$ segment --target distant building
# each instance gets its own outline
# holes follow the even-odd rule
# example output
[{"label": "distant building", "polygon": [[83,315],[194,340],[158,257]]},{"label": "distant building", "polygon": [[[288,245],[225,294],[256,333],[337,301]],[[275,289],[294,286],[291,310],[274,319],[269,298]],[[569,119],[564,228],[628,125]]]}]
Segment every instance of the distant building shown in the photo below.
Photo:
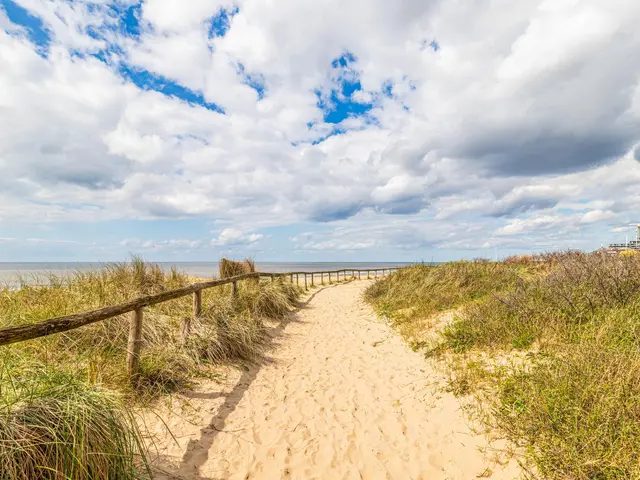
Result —
[{"label": "distant building", "polygon": [[608,248],[604,249],[609,253],[613,253],[611,254],[620,253],[626,251],[640,251],[640,224],[631,224],[637,227],[636,237],[634,240],[628,241],[625,243],[610,244]]}]

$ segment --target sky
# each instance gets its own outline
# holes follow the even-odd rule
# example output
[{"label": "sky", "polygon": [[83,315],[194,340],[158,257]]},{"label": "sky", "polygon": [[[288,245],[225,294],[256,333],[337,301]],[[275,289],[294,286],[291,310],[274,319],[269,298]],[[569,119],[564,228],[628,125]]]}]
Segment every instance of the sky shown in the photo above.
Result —
[{"label": "sky", "polygon": [[134,253],[156,261],[202,261],[249,256],[261,261],[439,261],[574,248],[588,250],[636,236],[632,222],[640,222],[640,3],[627,0],[245,0],[95,0],[0,0],[0,261],[119,261]]}]

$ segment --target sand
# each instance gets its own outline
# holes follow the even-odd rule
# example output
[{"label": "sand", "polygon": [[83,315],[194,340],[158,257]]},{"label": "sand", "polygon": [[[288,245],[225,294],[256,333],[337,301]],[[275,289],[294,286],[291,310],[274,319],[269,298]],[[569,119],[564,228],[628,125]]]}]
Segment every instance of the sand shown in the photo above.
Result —
[{"label": "sand", "polygon": [[[473,431],[458,399],[444,390],[445,376],[420,354],[413,352],[389,326],[381,322],[360,297],[368,281],[357,281],[314,291],[306,305],[288,319],[272,327],[270,361],[238,373],[229,370],[226,382],[207,384],[181,398],[174,398],[171,409],[147,420],[147,425],[157,436],[159,473],[157,479],[455,479],[467,480],[476,478],[517,479],[521,473],[514,459],[507,461],[490,448],[485,437]],[[175,438],[169,437],[167,429],[171,430]]]}]

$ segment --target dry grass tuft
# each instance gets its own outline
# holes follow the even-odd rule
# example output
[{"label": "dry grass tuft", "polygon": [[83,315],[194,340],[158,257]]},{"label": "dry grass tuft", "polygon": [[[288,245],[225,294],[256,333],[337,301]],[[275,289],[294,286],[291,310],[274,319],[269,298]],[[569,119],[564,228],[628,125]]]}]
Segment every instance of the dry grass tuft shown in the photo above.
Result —
[{"label": "dry grass tuft", "polygon": [[2,463],[1,479],[10,480],[79,480],[102,479],[124,480],[140,478],[139,465],[145,473],[146,458],[141,436],[134,419],[117,394],[96,386],[89,386],[69,376],[52,373],[37,372],[37,378],[21,385],[15,384],[12,392],[4,392],[4,401],[0,409],[0,459]]},{"label": "dry grass tuft", "polygon": [[255,262],[251,259],[246,258],[243,262],[230,260],[222,258],[219,265],[220,275],[222,279],[240,275],[255,272]]}]

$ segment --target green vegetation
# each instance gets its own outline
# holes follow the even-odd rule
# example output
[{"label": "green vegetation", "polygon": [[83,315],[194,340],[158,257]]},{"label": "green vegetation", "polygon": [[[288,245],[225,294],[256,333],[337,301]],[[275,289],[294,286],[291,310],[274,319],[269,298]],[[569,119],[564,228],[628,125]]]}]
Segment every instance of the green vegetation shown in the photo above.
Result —
[{"label": "green vegetation", "polygon": [[[430,354],[439,353],[453,366],[451,389],[456,394],[478,393],[478,398],[491,404],[492,420],[513,442],[524,447],[536,476],[544,478],[609,479],[640,478],[640,257],[569,252],[565,254],[492,264],[494,273],[518,267],[516,278],[494,274],[494,281],[468,283],[469,271],[473,279],[484,278],[478,272],[487,267],[477,263],[463,263],[461,278],[455,279],[449,273],[455,271],[451,264],[436,268],[446,270],[434,296],[424,286],[434,281],[404,272],[380,282],[367,292],[367,297],[381,312],[389,308],[389,292],[395,291],[394,311],[409,309],[426,314],[459,306],[452,321],[444,327],[437,345],[428,345]],[[437,277],[432,271],[423,270],[423,277]],[[432,296],[430,300],[421,300],[420,294]],[[420,293],[399,295],[403,291]]]},{"label": "green vegetation", "polygon": [[526,274],[533,267],[516,264],[492,263],[482,259],[470,262],[452,262],[436,267],[424,265],[417,265],[401,269],[370,286],[365,292],[365,300],[372,304],[380,315],[390,318],[405,338],[414,338],[423,329],[422,320],[437,312],[448,310],[485,297],[492,292],[514,286],[519,278],[518,274]]},{"label": "green vegetation", "polygon": [[[192,298],[188,296],[145,309],[140,379],[135,387],[129,382],[125,367],[129,323],[127,315],[67,332],[0,348],[0,461],[3,465],[2,479],[133,479],[145,472],[146,459],[142,440],[127,404],[145,404],[158,395],[188,387],[194,380],[213,375],[215,363],[253,361],[261,354],[265,332],[264,318],[281,318],[292,306],[301,291],[289,282],[239,281],[237,298],[232,296],[231,285],[203,290],[201,317],[191,323],[190,335],[186,343],[180,341],[183,320],[192,316]],[[157,266],[135,258],[129,263],[107,265],[96,271],[80,271],[67,278],[49,276],[35,284],[23,281],[18,289],[0,288],[0,328],[24,324],[121,303],[139,296],[162,292],[191,284],[194,280],[174,270],[166,274]]]},{"label": "green vegetation", "polygon": [[3,391],[3,402],[0,408],[0,459],[2,463],[1,479],[132,479],[140,477],[139,471],[147,473],[144,468],[146,464],[145,450],[135,420],[118,395],[111,391],[79,381],[74,377],[64,374],[37,372],[36,377],[12,390]]}]

